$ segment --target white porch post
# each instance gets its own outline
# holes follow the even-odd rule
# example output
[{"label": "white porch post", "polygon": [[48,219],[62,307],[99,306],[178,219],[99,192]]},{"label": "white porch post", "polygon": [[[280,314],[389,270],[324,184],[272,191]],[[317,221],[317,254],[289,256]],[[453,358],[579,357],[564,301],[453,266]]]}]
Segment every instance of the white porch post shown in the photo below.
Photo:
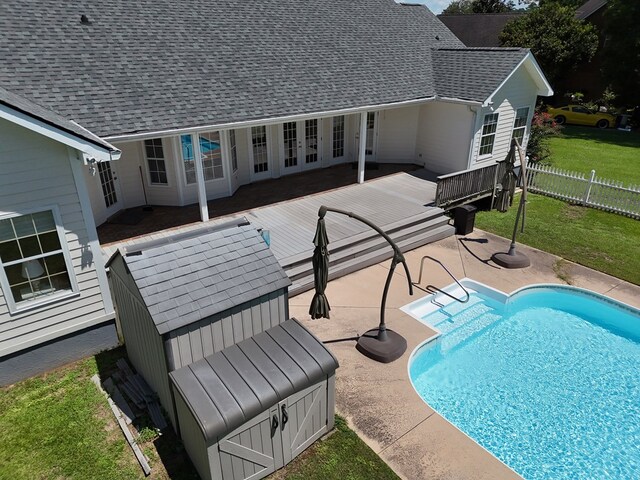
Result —
[{"label": "white porch post", "polygon": [[209,220],[209,218],[205,182],[202,163],[202,154],[200,146],[198,133],[192,135],[192,142],[196,176],[198,199],[201,217],[201,221],[205,222]]},{"label": "white porch post", "polygon": [[228,193],[229,197],[233,194],[232,185],[232,181],[231,177],[232,173],[231,159],[229,137],[229,131],[219,131],[220,139],[221,153],[223,165],[223,172],[227,179]]},{"label": "white porch post", "polygon": [[359,138],[358,161],[358,183],[360,184],[364,183],[365,169],[366,148],[367,126],[367,112],[362,112],[360,115],[360,127]]}]

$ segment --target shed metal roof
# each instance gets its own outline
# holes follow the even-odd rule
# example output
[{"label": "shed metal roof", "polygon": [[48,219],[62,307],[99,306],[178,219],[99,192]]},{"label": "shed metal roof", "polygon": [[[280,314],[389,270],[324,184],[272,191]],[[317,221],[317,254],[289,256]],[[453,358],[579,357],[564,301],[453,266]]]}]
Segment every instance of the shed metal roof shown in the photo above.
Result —
[{"label": "shed metal roof", "polygon": [[173,384],[194,416],[207,441],[218,439],[290,395],[316,383],[333,374],[339,365],[337,360],[324,345],[295,319],[290,319],[277,326],[169,374]]},{"label": "shed metal roof", "polygon": [[124,260],[136,284],[159,333],[163,334],[288,286],[291,282],[258,231],[252,225],[232,223],[213,228],[207,227],[171,237],[164,238],[158,242],[129,246],[124,256]]},{"label": "shed metal roof", "polygon": [[[265,0],[255,1],[233,0],[140,0],[88,0],[80,2],[61,2],[57,0],[2,0],[0,10],[0,84],[31,101],[74,120],[99,135],[105,137],[253,121],[433,98],[438,93],[435,76],[448,72],[444,63],[434,72],[432,64],[433,48],[464,46],[426,7],[397,4],[392,0]],[[479,92],[465,91],[470,100],[484,102],[481,92],[494,90],[502,79],[477,73],[472,84],[482,86]],[[473,62],[465,66],[470,77],[478,70]],[[86,15],[89,22],[81,23],[81,15]],[[479,62],[480,55],[468,59]]]}]

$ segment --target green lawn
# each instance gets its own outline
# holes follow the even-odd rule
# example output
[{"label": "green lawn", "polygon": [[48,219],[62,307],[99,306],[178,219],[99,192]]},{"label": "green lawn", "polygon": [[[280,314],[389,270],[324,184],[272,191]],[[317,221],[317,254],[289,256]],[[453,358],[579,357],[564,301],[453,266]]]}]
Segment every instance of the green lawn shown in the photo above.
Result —
[{"label": "green lawn", "polygon": [[274,480],[278,479],[297,480],[326,480],[330,479],[347,480],[396,480],[400,478],[349,428],[342,417],[336,416],[336,429],[333,434],[315,444],[284,469],[268,478]]},{"label": "green lawn", "polygon": [[10,387],[0,389],[0,479],[119,479],[128,480],[142,477],[128,445],[120,431],[104,398],[89,379],[97,370],[95,358],[78,362],[71,368],[64,368],[47,375],[36,377]]},{"label": "green lawn", "polygon": [[552,154],[549,163],[559,168],[580,172],[589,175],[592,169],[596,170],[596,176],[619,181],[629,184],[640,185],[640,133],[634,131],[630,132],[624,132],[613,129],[601,130],[593,127],[567,126],[562,130],[563,136],[550,139],[550,146]]},{"label": "green lawn", "polygon": [[[129,480],[145,478],[104,397],[90,380],[92,374],[110,375],[116,360],[125,354],[124,348],[118,348],[0,390],[0,480],[61,479]],[[397,480],[397,476],[346,424],[344,420],[337,416],[335,432],[311,447],[287,467],[274,474],[274,478],[289,479]],[[182,446],[173,433],[167,432],[159,438],[149,428],[140,428],[142,432],[137,442],[149,459],[152,469],[150,480],[179,479],[198,479],[197,475]]]},{"label": "green lawn", "polygon": [[[518,241],[583,265],[640,285],[640,221],[615,214],[578,206],[570,205],[562,201],[539,195],[529,194],[528,201],[525,234],[518,234]],[[519,196],[516,196],[513,207],[506,213],[483,211],[477,212],[476,223],[477,227],[510,239],[512,233]]]}]

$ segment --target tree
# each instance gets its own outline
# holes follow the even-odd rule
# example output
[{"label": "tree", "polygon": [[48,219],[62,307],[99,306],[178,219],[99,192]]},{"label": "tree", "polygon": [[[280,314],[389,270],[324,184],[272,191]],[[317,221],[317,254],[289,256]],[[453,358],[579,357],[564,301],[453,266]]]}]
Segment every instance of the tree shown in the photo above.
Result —
[{"label": "tree", "polygon": [[611,0],[605,13],[605,30],[606,40],[602,53],[604,69],[603,76],[607,80],[618,97],[616,102],[631,107],[640,105],[640,30],[638,26],[640,22],[640,2],[625,0]]},{"label": "tree", "polygon": [[544,6],[545,4],[554,3],[558,5],[570,7],[575,11],[575,10],[586,2],[586,0],[540,0],[539,5]]},{"label": "tree", "polygon": [[548,3],[540,7],[533,8],[525,14],[507,23],[499,37],[502,46],[530,48],[548,78],[552,82],[567,74],[581,63],[589,61],[596,52],[598,45],[598,36],[593,26],[575,18],[574,11],[568,7],[561,6],[555,3]]},{"label": "tree", "polygon": [[514,10],[516,4],[511,0],[453,0],[442,13],[445,14],[462,14],[485,13],[500,13]]}]

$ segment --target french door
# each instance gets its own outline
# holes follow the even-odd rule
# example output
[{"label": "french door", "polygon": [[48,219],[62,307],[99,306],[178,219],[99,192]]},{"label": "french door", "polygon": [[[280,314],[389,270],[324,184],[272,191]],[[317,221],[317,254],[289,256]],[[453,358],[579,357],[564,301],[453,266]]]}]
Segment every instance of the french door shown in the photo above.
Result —
[{"label": "french door", "polygon": [[284,123],[279,128],[281,159],[281,173],[284,175],[297,172],[308,169],[317,168],[321,166],[322,153],[321,148],[322,139],[321,134],[321,121],[318,119],[312,119],[301,121]]},{"label": "french door", "polygon": [[119,211],[121,208],[119,201],[121,196],[116,172],[112,167],[110,162],[97,162],[97,167],[105,205],[105,212],[107,218]]},{"label": "french door", "polygon": [[261,180],[271,178],[271,157],[269,145],[270,128],[266,126],[256,126],[249,129],[249,146],[250,168],[251,177],[252,181]]}]

